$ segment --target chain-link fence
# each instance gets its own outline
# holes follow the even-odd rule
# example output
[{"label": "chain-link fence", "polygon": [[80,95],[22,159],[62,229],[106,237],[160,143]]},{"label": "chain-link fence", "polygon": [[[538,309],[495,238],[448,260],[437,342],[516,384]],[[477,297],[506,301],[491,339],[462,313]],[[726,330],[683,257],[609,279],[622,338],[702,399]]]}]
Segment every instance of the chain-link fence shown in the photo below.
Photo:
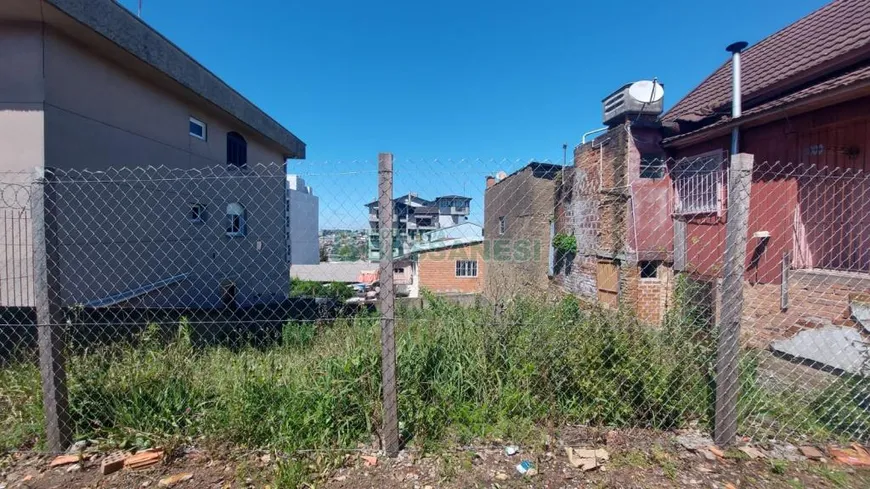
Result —
[{"label": "chain-link fence", "polygon": [[305,450],[377,448],[393,454],[404,443],[478,443],[572,425],[669,429],[697,426],[714,433],[719,443],[733,442],[735,433],[753,440],[869,441],[870,389],[867,382],[870,317],[870,226],[867,199],[870,181],[862,172],[753,161],[752,156],[717,153],[667,159],[613,153],[595,142],[577,147],[572,164],[529,161],[406,161],[383,154],[379,161],[191,169],[145,168],[3,174],[3,269],[0,275],[0,449],[55,450],[76,439],[93,439],[110,446],[228,444],[249,449]]}]

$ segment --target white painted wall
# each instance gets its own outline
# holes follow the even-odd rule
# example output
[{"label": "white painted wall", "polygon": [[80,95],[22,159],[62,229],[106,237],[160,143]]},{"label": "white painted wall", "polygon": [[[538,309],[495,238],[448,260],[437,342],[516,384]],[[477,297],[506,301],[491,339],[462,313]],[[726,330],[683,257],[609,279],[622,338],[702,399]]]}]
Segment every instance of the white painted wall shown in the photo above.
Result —
[{"label": "white painted wall", "polygon": [[310,187],[305,185],[304,179],[296,175],[287,175],[287,202],[286,209],[287,215],[286,224],[288,260],[290,264],[319,264],[319,241],[318,237],[319,225],[319,199],[313,193]]},{"label": "white painted wall", "polygon": [[453,226],[460,224],[461,222],[465,222],[464,216],[453,215],[449,215],[441,214],[439,217],[439,227],[441,228]]}]

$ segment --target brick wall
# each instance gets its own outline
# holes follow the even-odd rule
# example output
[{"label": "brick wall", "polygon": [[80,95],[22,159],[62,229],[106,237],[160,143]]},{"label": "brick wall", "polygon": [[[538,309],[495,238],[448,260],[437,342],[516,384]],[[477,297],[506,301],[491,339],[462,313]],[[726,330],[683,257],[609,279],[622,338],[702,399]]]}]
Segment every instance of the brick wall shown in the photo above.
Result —
[{"label": "brick wall", "polygon": [[673,296],[674,276],[672,267],[663,264],[658,266],[657,278],[653,279],[639,278],[639,268],[635,268],[638,274],[637,288],[638,286],[637,300],[635,308],[641,320],[656,324],[660,323],[664,318],[665,311],[669,308]]},{"label": "brick wall", "polygon": [[[482,243],[472,244],[473,245],[458,246],[443,250],[429,251],[418,255],[418,265],[419,283],[421,287],[436,293],[479,293],[483,290],[484,278],[486,274],[487,263],[484,257],[484,247]],[[477,277],[456,277],[456,260],[476,260],[478,269]]]},{"label": "brick wall", "polygon": [[[577,240],[578,252],[569,262],[556,262],[553,281],[564,289],[584,298],[598,300],[597,264],[600,259],[619,261],[619,301],[622,306],[632,308],[642,320],[653,323],[660,323],[671,299],[673,288],[673,273],[667,251],[674,230],[662,222],[670,219],[667,205],[668,183],[655,180],[639,180],[641,149],[647,153],[658,146],[657,131],[647,126],[630,128],[630,122],[612,129],[592,142],[577,146],[574,151],[574,168],[566,169],[557,190],[555,221],[556,233],[573,234]],[[647,241],[651,236],[657,240],[653,248],[666,250],[648,259],[662,260],[656,280],[640,279],[634,240],[635,234]],[[638,131],[649,140],[648,148],[638,148],[638,138],[633,136],[632,130]],[[656,207],[633,209],[638,215],[632,213],[632,197]],[[641,222],[651,212],[655,212],[655,219]],[[637,192],[632,192],[624,186],[631,184],[637,186]]]},{"label": "brick wall", "polygon": [[[487,188],[485,195],[485,234],[484,253],[488,261],[487,272],[484,282],[484,292],[491,299],[497,300],[512,296],[519,292],[526,294],[547,290],[549,283],[548,273],[549,269],[550,223],[554,215],[555,197],[555,178],[561,168],[557,165],[543,165],[534,163]],[[499,231],[499,220],[502,216],[505,220],[505,230],[502,235]]]},{"label": "brick wall", "polygon": [[791,337],[804,329],[832,325],[840,325],[854,327],[855,323],[850,319],[849,300],[851,296],[870,293],[870,279],[858,275],[835,272],[814,272],[794,270],[790,272],[788,292],[789,296],[789,307],[785,312],[780,309],[781,293],[779,284],[751,284],[746,282],[744,288],[744,320],[743,337],[753,347],[766,348],[772,340]]}]

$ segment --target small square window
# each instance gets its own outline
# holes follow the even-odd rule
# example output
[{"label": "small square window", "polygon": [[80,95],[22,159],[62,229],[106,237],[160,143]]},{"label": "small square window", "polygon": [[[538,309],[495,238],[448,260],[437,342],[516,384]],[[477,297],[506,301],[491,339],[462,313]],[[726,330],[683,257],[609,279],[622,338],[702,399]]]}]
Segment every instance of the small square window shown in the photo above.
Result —
[{"label": "small square window", "polygon": [[246,212],[243,206],[238,203],[233,203],[228,205],[226,214],[227,220],[226,231],[226,235],[230,237],[242,237],[247,234],[246,221]]},{"label": "small square window", "polygon": [[658,279],[658,269],[661,264],[661,261],[640,261],[638,265],[640,270],[640,278],[653,280]]},{"label": "small square window", "polygon": [[199,139],[206,140],[207,136],[207,127],[205,123],[195,118],[191,117],[189,119],[189,134]]},{"label": "small square window", "polygon": [[194,203],[190,205],[188,216],[189,221],[195,223],[201,223],[205,222],[205,205]]},{"label": "small square window", "polygon": [[458,260],[455,264],[455,272],[456,277],[468,277],[470,278],[477,277],[477,260]]}]

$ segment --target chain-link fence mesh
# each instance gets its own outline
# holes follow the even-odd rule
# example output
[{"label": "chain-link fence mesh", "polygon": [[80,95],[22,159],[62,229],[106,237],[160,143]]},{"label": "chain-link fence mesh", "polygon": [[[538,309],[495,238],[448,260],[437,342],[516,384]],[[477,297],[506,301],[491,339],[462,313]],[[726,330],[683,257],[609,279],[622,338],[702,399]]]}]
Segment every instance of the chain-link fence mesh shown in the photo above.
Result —
[{"label": "chain-link fence mesh", "polygon": [[55,436],[126,446],[226,443],[249,449],[306,450],[375,448],[393,452],[396,442],[474,444],[572,425],[669,429],[692,427],[728,433],[728,423],[749,440],[840,441],[870,439],[870,389],[867,382],[870,317],[869,177],[854,170],[751,161],[740,179],[733,159],[721,152],[667,159],[631,152],[601,137],[576,149],[572,164],[513,160],[405,160],[311,163],[188,170],[147,168],[2,174],[4,255],[0,258],[0,431],[1,449],[50,450],[52,419],[60,423]]}]

